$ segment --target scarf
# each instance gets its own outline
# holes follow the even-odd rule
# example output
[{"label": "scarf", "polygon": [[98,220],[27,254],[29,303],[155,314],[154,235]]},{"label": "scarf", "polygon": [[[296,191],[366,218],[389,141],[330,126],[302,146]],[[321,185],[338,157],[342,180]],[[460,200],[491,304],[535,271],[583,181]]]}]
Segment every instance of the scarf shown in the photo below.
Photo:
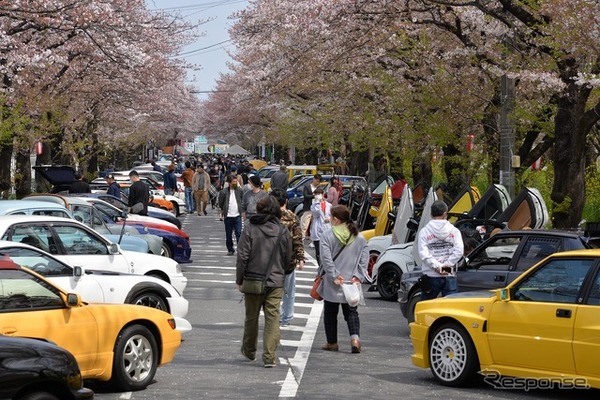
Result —
[{"label": "scarf", "polygon": [[340,242],[343,245],[348,245],[352,243],[355,239],[355,236],[351,235],[347,225],[344,223],[338,225],[332,226],[332,230],[335,236]]}]

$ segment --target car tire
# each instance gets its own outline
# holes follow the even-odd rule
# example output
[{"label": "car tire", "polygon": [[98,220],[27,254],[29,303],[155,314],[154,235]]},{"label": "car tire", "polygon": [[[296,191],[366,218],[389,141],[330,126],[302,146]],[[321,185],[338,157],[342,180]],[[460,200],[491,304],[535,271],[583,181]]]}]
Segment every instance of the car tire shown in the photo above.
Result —
[{"label": "car tire", "polygon": [[396,301],[398,297],[398,291],[402,274],[402,272],[399,267],[391,263],[386,263],[381,265],[377,274],[377,289],[380,295],[384,300],[391,301]]},{"label": "car tire", "polygon": [[181,215],[179,205],[176,201],[172,201],[171,203],[172,203],[174,211],[173,214],[176,216],[174,217],[179,217]]},{"label": "car tire", "polygon": [[161,256],[163,256],[169,258],[173,258],[173,253],[170,246],[168,242],[167,242],[163,239],[161,247]]},{"label": "car tire", "polygon": [[153,308],[164,311],[170,313],[167,300],[165,295],[160,293],[156,290],[150,289],[140,290],[128,296],[126,300],[126,304],[140,305]]},{"label": "car tire", "polygon": [[477,373],[479,369],[479,362],[476,349],[471,338],[463,326],[455,322],[450,322],[441,325],[435,329],[429,343],[429,356],[430,368],[435,378],[443,385],[454,387],[463,386],[472,382],[477,378]]},{"label": "car tire", "polygon": [[44,391],[37,391],[35,392],[30,392],[18,397],[15,397],[14,400],[59,400],[59,397],[51,393]]},{"label": "car tire", "polygon": [[115,344],[114,351],[113,367],[111,383],[114,388],[119,391],[133,391],[145,389],[152,381],[157,370],[159,353],[156,339],[149,329],[141,325],[132,325],[123,329],[118,336]]},{"label": "car tire", "polygon": [[408,323],[414,322],[415,318],[415,308],[417,303],[421,301],[421,291],[419,290],[415,290],[415,291],[411,293],[407,303],[407,307],[406,311],[407,315],[407,319]]},{"label": "car tire", "polygon": [[380,252],[376,251],[370,251],[369,254],[369,260],[367,268],[367,274],[368,278],[372,279],[373,277],[372,273],[373,271],[374,266],[376,263],[380,255]]}]

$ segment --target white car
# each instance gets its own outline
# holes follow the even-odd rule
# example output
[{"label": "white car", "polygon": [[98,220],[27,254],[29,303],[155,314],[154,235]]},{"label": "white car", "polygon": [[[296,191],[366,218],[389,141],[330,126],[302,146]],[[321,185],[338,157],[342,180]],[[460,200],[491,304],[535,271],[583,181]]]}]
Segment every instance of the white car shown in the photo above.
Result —
[{"label": "white car", "polygon": [[0,239],[5,240],[27,243],[46,251],[65,263],[75,266],[83,266],[87,269],[112,271],[114,272],[153,276],[169,283],[181,294],[187,285],[187,278],[183,275],[180,265],[172,259],[156,255],[122,250],[119,245],[113,243],[85,225],[75,220],[69,220],[62,218],[45,216],[15,215],[0,218]]},{"label": "white car", "polygon": [[60,261],[49,254],[37,248],[25,244],[5,241],[0,241],[0,257],[7,257],[22,266],[28,267],[69,292],[78,293],[86,302],[129,304],[142,305],[162,310],[172,314],[176,322],[176,329],[182,332],[192,331],[191,324],[185,318],[188,311],[188,301],[169,284],[159,279],[149,276],[144,276],[85,269],[81,267],[72,267]]}]

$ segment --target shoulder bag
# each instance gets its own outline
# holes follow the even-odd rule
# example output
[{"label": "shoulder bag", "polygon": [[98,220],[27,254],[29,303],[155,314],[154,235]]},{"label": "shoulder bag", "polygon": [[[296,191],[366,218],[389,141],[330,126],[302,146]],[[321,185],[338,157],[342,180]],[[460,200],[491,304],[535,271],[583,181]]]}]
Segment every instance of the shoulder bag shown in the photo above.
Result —
[{"label": "shoulder bag", "polygon": [[[322,282],[322,277],[324,273],[319,272],[315,278],[314,281],[313,285],[310,292],[310,297],[311,297],[316,300],[322,300],[322,297],[318,294],[318,289]],[[343,245],[341,249],[338,252],[333,258],[333,261],[337,260],[336,259],[340,254],[346,246],[347,245]]]},{"label": "shoulder bag", "polygon": [[286,227],[281,227],[279,235],[276,242],[274,251],[271,252],[271,254],[266,275],[249,274],[245,273],[243,277],[241,288],[242,293],[247,294],[263,295],[266,291],[266,281],[271,271],[273,264],[273,258],[276,253],[275,249],[279,246],[280,241]]}]

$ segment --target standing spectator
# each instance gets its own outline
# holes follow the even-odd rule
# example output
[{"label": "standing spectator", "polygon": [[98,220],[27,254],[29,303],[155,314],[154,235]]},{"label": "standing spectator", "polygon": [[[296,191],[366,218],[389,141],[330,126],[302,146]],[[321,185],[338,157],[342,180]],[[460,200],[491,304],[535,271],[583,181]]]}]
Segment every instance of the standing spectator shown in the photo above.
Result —
[{"label": "standing spectator", "polygon": [[330,186],[327,192],[326,196],[326,200],[333,206],[334,206],[338,205],[340,193],[339,182],[338,178],[334,176],[332,176],[330,180]]},{"label": "standing spectator", "polygon": [[168,171],[163,174],[163,183],[165,190],[165,194],[169,195],[173,195],[177,190],[177,179],[175,173],[175,164],[171,163],[168,167]]},{"label": "standing spectator", "polygon": [[316,188],[319,187],[321,180],[321,174],[315,174],[311,182],[306,184],[303,188],[303,213],[301,217],[301,226],[303,237],[303,239],[306,239],[306,235],[311,221],[311,215],[310,208],[312,204],[314,197],[313,193]]},{"label": "standing spectator", "polygon": [[239,174],[238,173],[238,169],[236,165],[234,164],[232,164],[230,168],[230,174],[238,181],[238,185],[239,187],[243,187],[244,184],[242,176]]},{"label": "standing spectator", "polygon": [[330,221],[331,223],[331,204],[324,199],[323,194],[323,190],[321,187],[317,187],[314,192],[314,199],[310,209],[312,216],[310,234],[315,250],[315,255],[318,265],[321,265],[320,252],[320,238],[324,232],[331,228]]},{"label": "standing spectator", "polygon": [[234,254],[233,235],[235,233],[237,243],[239,243],[242,227],[241,213],[242,205],[242,189],[238,185],[237,179],[230,174],[226,179],[227,187],[220,192],[218,200],[218,204],[220,209],[221,215],[224,220],[226,239],[226,244],[228,252],[227,255],[231,256]]},{"label": "standing spectator", "polygon": [[136,170],[132,170],[129,174],[130,180],[133,182],[129,189],[128,201],[129,211],[130,213],[142,215],[148,215],[149,189],[148,185],[140,180],[139,174]]},{"label": "standing spectator", "polygon": [[196,172],[193,177],[192,186],[193,187],[195,200],[197,212],[198,215],[208,215],[206,210],[208,202],[208,191],[210,184],[210,176],[204,171],[203,165],[199,164]]},{"label": "standing spectator", "polygon": [[250,274],[261,276],[266,276],[266,290],[264,294],[244,294],[246,314],[245,312],[244,331],[241,352],[243,356],[250,360],[255,360],[258,343],[260,309],[264,311],[263,350],[262,360],[265,368],[271,368],[276,366],[276,350],[280,339],[279,320],[279,307],[283,295],[284,275],[289,270],[292,251],[292,242],[289,231],[280,223],[281,211],[277,200],[271,196],[266,196],[260,200],[257,206],[257,213],[250,218],[249,223],[244,230],[240,240],[236,265],[236,282],[240,291],[244,274]]},{"label": "standing spectator", "polygon": [[185,199],[187,211],[190,214],[195,212],[195,204],[193,195],[192,182],[195,172],[191,165],[192,164],[188,161],[185,162],[186,169],[181,175],[184,184],[185,192]]},{"label": "standing spectator", "polygon": [[349,282],[354,283],[361,283],[366,279],[369,254],[366,240],[358,230],[358,226],[350,220],[350,214],[347,206],[339,205],[331,208],[331,221],[332,229],[324,232],[321,238],[321,260],[320,273],[323,274],[323,279],[318,291],[324,300],[324,324],[327,342],[321,349],[328,351],[338,351],[337,317],[340,305],[349,330],[351,349],[352,353],[360,353],[362,348],[360,341],[360,322],[357,307],[348,305],[343,292],[342,284]]},{"label": "standing spectator", "polygon": [[79,172],[75,172],[74,177],[76,181],[72,184],[68,192],[72,194],[77,193],[91,193],[91,189],[89,184],[83,179],[83,175]]},{"label": "standing spectator", "polygon": [[115,197],[120,199],[121,197],[121,193],[119,184],[115,181],[114,176],[113,174],[108,174],[106,178],[106,180],[108,184],[107,194]]},{"label": "standing spectator", "polygon": [[250,186],[251,186],[250,190],[245,191],[243,195],[242,206],[242,215],[245,220],[249,218],[257,212],[256,209],[258,201],[262,198],[266,197],[268,195],[261,188],[261,182],[259,177],[255,175],[248,177]]},{"label": "standing spectator", "polygon": [[278,188],[282,189],[286,191],[288,187],[289,181],[288,177],[287,168],[283,163],[279,168],[279,170],[272,175],[270,182],[270,186],[271,190]]},{"label": "standing spectator", "polygon": [[269,193],[278,201],[281,210],[281,223],[287,227],[292,236],[292,253],[291,266],[293,270],[285,276],[284,285],[284,291],[280,314],[280,325],[285,326],[289,325],[294,316],[295,288],[295,271],[296,267],[300,270],[304,270],[304,250],[301,230],[299,220],[295,213],[287,208],[287,204],[288,200],[286,190],[280,188],[276,188]]},{"label": "standing spectator", "polygon": [[445,202],[438,200],[431,205],[431,220],[419,231],[417,245],[418,253],[422,261],[422,272],[427,278],[427,290],[423,289],[421,295],[421,300],[434,299],[441,292],[443,296],[458,292],[457,282],[454,267],[463,255],[464,247],[461,232],[447,220],[448,207]]},{"label": "standing spectator", "polygon": [[176,157],[173,161],[174,164],[176,164],[175,173],[181,175],[185,170],[185,166],[182,160],[180,159],[176,159]]}]

